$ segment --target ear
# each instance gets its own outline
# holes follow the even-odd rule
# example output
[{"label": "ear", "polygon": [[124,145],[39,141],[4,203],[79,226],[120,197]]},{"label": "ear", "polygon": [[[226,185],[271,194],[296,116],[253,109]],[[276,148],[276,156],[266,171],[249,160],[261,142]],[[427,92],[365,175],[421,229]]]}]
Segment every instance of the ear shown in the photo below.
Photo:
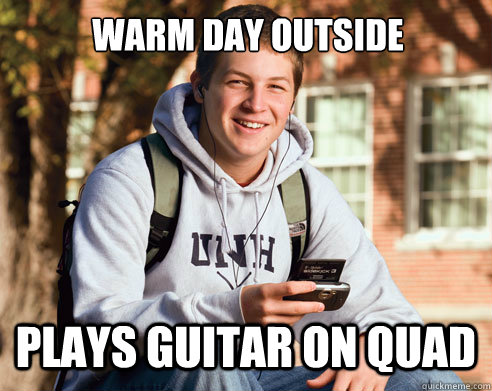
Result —
[{"label": "ear", "polygon": [[199,87],[201,83],[201,78],[197,71],[195,69],[190,76],[190,80],[192,85],[194,98],[196,102],[202,104],[203,102],[203,97],[199,91]]}]

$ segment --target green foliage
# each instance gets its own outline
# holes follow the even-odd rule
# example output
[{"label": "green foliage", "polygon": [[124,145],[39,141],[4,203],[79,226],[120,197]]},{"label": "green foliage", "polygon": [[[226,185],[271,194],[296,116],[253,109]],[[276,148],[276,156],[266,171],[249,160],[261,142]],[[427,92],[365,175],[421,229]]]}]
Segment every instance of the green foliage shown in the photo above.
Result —
[{"label": "green foliage", "polygon": [[[42,67],[48,67],[66,54],[71,56],[75,55],[78,12],[77,1],[66,1],[54,2],[43,0],[24,1],[20,0],[0,0],[0,69],[6,82],[10,87],[10,94],[14,97],[27,96],[38,93],[29,89],[34,84],[30,82],[36,74],[42,73]],[[25,115],[25,111],[20,114]]]},{"label": "green foliage", "polygon": [[4,80],[11,86],[11,92],[14,97],[22,95],[26,89],[26,77],[24,64],[32,60],[33,54],[32,50],[28,46],[25,31],[23,28],[27,26],[28,10],[27,3],[21,1],[9,0],[0,0],[0,72],[2,72]]},{"label": "green foliage", "polygon": [[27,16],[29,4],[27,1],[5,0],[0,0],[0,26],[11,26],[16,24],[20,20],[26,20]]}]

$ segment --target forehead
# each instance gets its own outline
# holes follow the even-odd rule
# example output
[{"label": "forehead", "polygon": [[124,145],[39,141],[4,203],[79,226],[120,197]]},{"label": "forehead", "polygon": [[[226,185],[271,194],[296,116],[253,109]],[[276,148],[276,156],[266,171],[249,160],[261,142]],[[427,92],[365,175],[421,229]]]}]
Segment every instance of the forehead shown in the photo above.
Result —
[{"label": "forehead", "polygon": [[292,56],[287,53],[279,53],[266,49],[262,49],[257,52],[244,51],[246,52],[222,52],[217,56],[217,60],[212,75],[210,79],[227,77],[229,74],[239,72],[256,79],[274,79],[283,78],[288,82],[294,84],[294,66]]}]

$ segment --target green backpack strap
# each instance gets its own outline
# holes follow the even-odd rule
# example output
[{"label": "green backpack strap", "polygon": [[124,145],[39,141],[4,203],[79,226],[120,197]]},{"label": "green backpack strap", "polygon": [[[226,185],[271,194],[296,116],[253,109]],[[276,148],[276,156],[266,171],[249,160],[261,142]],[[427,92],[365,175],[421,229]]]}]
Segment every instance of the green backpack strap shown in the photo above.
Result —
[{"label": "green backpack strap", "polygon": [[173,155],[162,137],[158,134],[154,133],[142,139],[141,144],[143,149],[146,162],[151,176],[154,193],[154,208],[151,216],[148,246],[146,252],[146,262],[145,271],[149,270],[156,262],[162,261],[165,257],[171,245],[178,217],[181,194],[182,176],[183,174],[181,162]]},{"label": "green backpack strap", "polygon": [[291,254],[292,252],[291,267],[289,278],[293,274],[299,261],[302,257],[308,245],[310,229],[310,203],[309,188],[302,169],[300,169],[278,186],[279,191],[283,204],[289,228],[289,234],[291,242]]}]

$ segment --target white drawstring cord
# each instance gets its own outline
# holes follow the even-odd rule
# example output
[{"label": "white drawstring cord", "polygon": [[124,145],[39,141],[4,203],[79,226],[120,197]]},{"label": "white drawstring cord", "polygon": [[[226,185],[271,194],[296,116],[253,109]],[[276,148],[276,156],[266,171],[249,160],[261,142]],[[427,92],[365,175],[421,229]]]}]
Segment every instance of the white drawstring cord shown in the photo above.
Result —
[{"label": "white drawstring cord", "polygon": [[255,249],[255,265],[254,282],[258,284],[258,275],[261,250],[260,247],[260,240],[259,225],[260,221],[259,210],[260,210],[259,205],[259,192],[255,192],[255,200],[256,218],[256,222],[257,222],[256,226]]},{"label": "white drawstring cord", "polygon": [[222,230],[222,236],[225,240],[226,243],[227,241],[227,246],[228,250],[227,253],[230,253],[232,251],[231,244],[231,238],[229,237],[229,233],[227,227],[227,193],[226,182],[225,178],[221,178],[220,181],[221,190],[222,196],[222,209],[223,213]]}]

